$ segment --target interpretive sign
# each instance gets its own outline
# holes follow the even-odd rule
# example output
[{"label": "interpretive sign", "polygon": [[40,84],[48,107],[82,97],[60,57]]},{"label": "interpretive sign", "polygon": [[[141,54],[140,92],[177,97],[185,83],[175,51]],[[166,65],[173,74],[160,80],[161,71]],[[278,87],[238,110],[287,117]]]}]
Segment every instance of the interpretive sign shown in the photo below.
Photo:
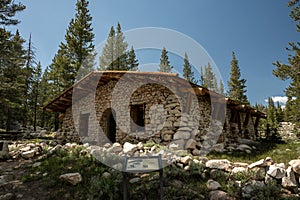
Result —
[{"label": "interpretive sign", "polygon": [[159,172],[160,176],[160,199],[164,198],[163,197],[163,175],[162,162],[161,155],[157,155],[159,156],[138,157],[126,157],[124,158],[123,169],[123,180],[124,200],[127,200],[127,195],[128,189],[127,182],[126,173],[140,173],[155,172]]}]

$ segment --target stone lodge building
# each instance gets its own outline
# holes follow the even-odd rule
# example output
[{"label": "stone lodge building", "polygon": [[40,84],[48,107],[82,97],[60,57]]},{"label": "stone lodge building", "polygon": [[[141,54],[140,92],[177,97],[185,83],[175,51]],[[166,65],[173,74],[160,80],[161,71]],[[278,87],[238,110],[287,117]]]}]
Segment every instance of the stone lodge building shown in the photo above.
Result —
[{"label": "stone lodge building", "polygon": [[148,72],[108,71],[93,71],[45,106],[46,111],[61,112],[62,126],[60,133],[62,138],[66,141],[87,142],[99,145],[109,142],[145,142],[150,140],[166,145],[173,142],[185,148],[192,139],[199,147],[206,138],[215,138],[216,141],[208,144],[236,142],[238,138],[256,139],[258,135],[258,126],[260,118],[266,118],[265,114],[258,111],[248,105],[244,105],[202,87],[188,82],[174,73]]}]

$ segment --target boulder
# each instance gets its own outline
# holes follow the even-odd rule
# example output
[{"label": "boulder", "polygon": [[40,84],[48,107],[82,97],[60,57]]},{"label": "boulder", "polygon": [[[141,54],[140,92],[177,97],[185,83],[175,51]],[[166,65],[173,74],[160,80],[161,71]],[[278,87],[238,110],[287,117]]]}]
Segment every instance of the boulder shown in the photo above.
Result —
[{"label": "boulder", "polygon": [[269,170],[268,169],[267,174],[276,179],[282,179],[285,175],[285,169],[275,164],[274,165],[270,165]]},{"label": "boulder", "polygon": [[130,142],[125,142],[125,144],[123,146],[123,152],[126,154],[134,154],[136,150],[137,151],[138,150],[138,146],[134,144],[128,143]]},{"label": "boulder", "polygon": [[76,185],[80,182],[82,181],[82,177],[80,173],[68,173],[66,174],[60,175],[60,177],[59,178],[72,184],[72,185]]},{"label": "boulder", "polygon": [[191,134],[189,133],[191,132],[178,131],[174,134],[173,139],[176,140],[180,139],[178,140],[182,139],[186,140],[190,139]]},{"label": "boulder", "polygon": [[28,150],[30,151],[23,152],[22,151],[21,156],[26,159],[29,159],[34,157],[35,156],[35,152],[37,151],[33,150]]},{"label": "boulder", "polygon": [[229,200],[230,198],[230,197],[226,192],[219,190],[214,190],[210,192],[209,193],[209,199],[212,200]]},{"label": "boulder", "polygon": [[296,160],[291,160],[289,163],[290,166],[292,166],[293,171],[298,174],[300,174],[300,160],[298,159]]},{"label": "boulder", "polygon": [[194,139],[190,139],[186,142],[185,149],[192,150],[196,149],[196,141]]},{"label": "boulder", "polygon": [[251,147],[245,144],[241,144],[235,149],[237,150],[244,151],[248,151],[246,150],[250,151],[249,150],[251,151],[253,149]]},{"label": "boulder", "polygon": [[206,165],[207,168],[214,169],[218,169],[228,171],[232,171],[230,170],[234,167],[230,164],[232,163],[226,159],[222,159],[218,160],[217,159],[215,160],[211,160],[207,161],[205,165]]},{"label": "boulder", "polygon": [[112,146],[107,149],[107,152],[112,153],[118,154],[119,153],[123,151],[122,145],[118,143],[114,143]]},{"label": "boulder", "polygon": [[9,158],[9,153],[8,142],[6,141],[0,141],[0,159]]},{"label": "boulder", "polygon": [[179,157],[180,164],[181,163],[185,165],[187,165],[189,162],[190,161],[193,159],[189,156],[184,156],[186,157]]},{"label": "boulder", "polygon": [[265,161],[266,160],[262,159],[249,165],[248,168],[251,169],[257,167],[265,167],[266,165]]},{"label": "boulder", "polygon": [[221,188],[220,182],[219,184],[218,182],[211,179],[209,179],[206,184],[207,188],[210,190],[217,190]]},{"label": "boulder", "polygon": [[255,188],[259,187],[263,187],[264,185],[264,183],[260,181],[250,180],[252,181],[247,182],[243,188],[242,189],[242,196],[245,198],[250,198],[252,197],[251,193],[255,190]]},{"label": "boulder", "polygon": [[295,174],[292,168],[292,166],[289,166],[286,170],[286,176],[282,178],[282,186],[285,188],[292,188],[297,187],[297,182],[295,176]]}]

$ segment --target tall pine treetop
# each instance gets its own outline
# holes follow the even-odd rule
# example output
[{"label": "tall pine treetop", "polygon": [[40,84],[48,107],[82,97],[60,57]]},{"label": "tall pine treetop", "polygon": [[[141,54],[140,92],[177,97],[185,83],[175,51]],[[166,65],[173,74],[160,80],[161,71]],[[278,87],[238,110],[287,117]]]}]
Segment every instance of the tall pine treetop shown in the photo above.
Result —
[{"label": "tall pine treetop", "polygon": [[13,18],[17,12],[19,12],[25,9],[26,7],[22,4],[21,3],[17,4],[12,0],[1,0],[0,3],[0,25],[17,25],[20,21],[16,19],[13,19]]},{"label": "tall pine treetop", "polygon": [[187,53],[185,51],[184,59],[183,72],[183,76],[187,81],[197,84],[197,82],[194,77],[194,72],[192,70],[188,57]]},{"label": "tall pine treetop", "polygon": [[247,97],[245,94],[247,90],[246,89],[246,84],[245,86],[246,81],[245,79],[241,79],[241,75],[239,66],[238,65],[238,60],[237,60],[234,52],[232,52],[231,70],[230,73],[230,79],[228,83],[228,89],[229,87],[228,96],[231,98],[245,104],[249,104]]},{"label": "tall pine treetop", "polygon": [[158,71],[162,72],[166,72],[170,73],[173,68],[174,67],[170,65],[169,59],[167,53],[168,55],[168,52],[165,47],[162,50],[161,56],[160,60],[159,69]]}]

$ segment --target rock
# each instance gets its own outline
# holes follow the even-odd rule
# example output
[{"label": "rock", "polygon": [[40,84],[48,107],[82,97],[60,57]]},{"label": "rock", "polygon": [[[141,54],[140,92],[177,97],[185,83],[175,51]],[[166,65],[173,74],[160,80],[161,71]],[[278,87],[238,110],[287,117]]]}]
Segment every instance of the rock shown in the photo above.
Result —
[{"label": "rock", "polygon": [[136,183],[140,181],[140,178],[138,177],[137,177],[130,179],[129,182],[132,183]]},{"label": "rock", "polygon": [[9,158],[9,153],[8,142],[6,141],[0,141],[0,159],[5,159]]},{"label": "rock", "polygon": [[224,152],[224,144],[220,143],[221,144],[215,144],[212,148],[211,150],[216,152],[220,153]]},{"label": "rock", "polygon": [[291,160],[289,163],[290,166],[292,166],[293,171],[298,174],[300,174],[300,160],[298,159],[296,160]]},{"label": "rock", "polygon": [[22,151],[21,156],[26,159],[33,158],[35,155],[36,150],[35,152],[35,150],[31,150],[29,151],[23,152]]},{"label": "rock", "polygon": [[0,200],[9,200],[13,199],[13,194],[12,193],[8,193],[4,195],[0,195]]},{"label": "rock", "polygon": [[210,190],[216,190],[221,188],[221,186],[218,182],[211,179],[209,179],[206,184],[207,188]]},{"label": "rock", "polygon": [[77,173],[69,173],[61,175],[60,176],[59,178],[68,182],[72,184],[73,185],[75,185],[82,181],[82,177],[81,174]]},{"label": "rock", "polygon": [[218,160],[211,160],[207,161],[205,165],[207,165],[205,166],[211,169],[219,169],[227,171],[232,171],[230,170],[234,167],[230,164],[232,163],[226,159],[222,159]]},{"label": "rock", "polygon": [[104,172],[102,175],[103,178],[110,178],[111,176],[112,175],[108,172]]},{"label": "rock", "polygon": [[238,173],[247,171],[247,168],[245,167],[234,167],[231,172],[232,173]]},{"label": "rock", "polygon": [[264,159],[262,159],[249,165],[248,168],[251,169],[255,167],[265,167],[266,165]]},{"label": "rock", "polygon": [[174,135],[173,138],[174,140],[178,140],[182,139],[186,140],[190,139],[191,134],[190,133],[190,132],[177,131]]},{"label": "rock", "polygon": [[138,150],[138,146],[134,144],[128,143],[130,142],[125,142],[125,144],[123,146],[123,152],[126,154],[134,154],[136,150],[137,151]]},{"label": "rock", "polygon": [[196,149],[196,141],[194,139],[190,139],[186,142],[185,149],[192,150]]},{"label": "rock", "polygon": [[209,199],[212,200],[228,200],[230,199],[229,195],[225,192],[220,190],[215,190],[210,192],[209,193]]},{"label": "rock", "polygon": [[122,145],[119,143],[114,143],[114,144],[106,150],[108,151],[106,152],[113,153],[117,154],[123,151]]},{"label": "rock", "polygon": [[170,143],[169,148],[173,150],[183,150],[185,146],[185,140],[181,139],[179,140],[174,140]]},{"label": "rock", "polygon": [[32,167],[34,168],[38,167],[43,163],[39,162],[37,162],[33,164]]},{"label": "rock", "polygon": [[180,164],[181,163],[185,165],[187,165],[189,162],[190,161],[193,159],[189,156],[184,156],[186,157],[179,157]]},{"label": "rock", "polygon": [[252,148],[251,147],[245,144],[241,144],[235,149],[238,150],[243,151],[250,150],[251,152]]},{"label": "rock", "polygon": [[243,193],[242,191],[242,195],[245,199],[246,196],[246,198],[250,198],[252,197],[251,193],[253,192],[255,188],[259,187],[263,187],[264,185],[264,183],[260,181],[250,180],[252,181],[247,182],[243,188],[242,189]]},{"label": "rock", "polygon": [[279,179],[283,178],[285,174],[285,169],[280,167],[276,165],[270,165],[269,170],[268,169],[267,174],[274,178]]},{"label": "rock", "polygon": [[111,144],[109,143],[105,143],[103,147],[107,148],[107,149],[111,147]]},{"label": "rock", "polygon": [[286,176],[282,178],[282,186],[285,188],[293,188],[297,187],[297,184],[294,171],[293,172],[292,166],[289,166],[286,170]]}]

